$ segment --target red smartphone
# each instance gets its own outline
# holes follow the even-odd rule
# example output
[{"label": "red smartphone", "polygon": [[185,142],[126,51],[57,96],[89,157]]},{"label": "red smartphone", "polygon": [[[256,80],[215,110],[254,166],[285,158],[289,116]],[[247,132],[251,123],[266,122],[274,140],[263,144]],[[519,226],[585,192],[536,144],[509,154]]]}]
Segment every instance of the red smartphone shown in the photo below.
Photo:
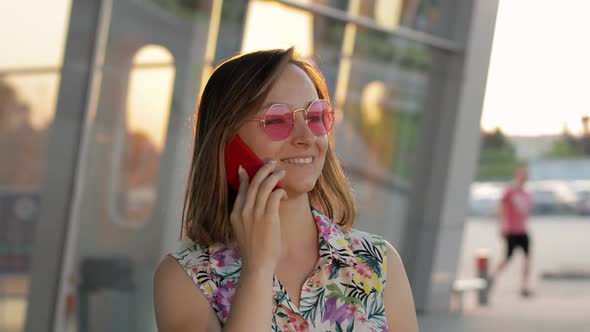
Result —
[{"label": "red smartphone", "polygon": [[[264,164],[264,163],[243,141],[243,140],[237,135],[227,143],[226,143],[224,156],[227,180],[231,187],[237,192],[239,188],[239,182],[238,166],[241,165],[247,171],[250,181]],[[279,181],[277,185],[274,189],[283,188]]]}]

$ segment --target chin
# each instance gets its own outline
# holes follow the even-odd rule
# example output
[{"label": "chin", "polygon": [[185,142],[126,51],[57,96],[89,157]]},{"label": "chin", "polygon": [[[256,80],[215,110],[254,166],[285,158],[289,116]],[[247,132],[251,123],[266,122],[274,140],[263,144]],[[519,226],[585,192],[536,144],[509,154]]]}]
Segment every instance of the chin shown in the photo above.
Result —
[{"label": "chin", "polygon": [[304,194],[311,192],[314,188],[316,184],[317,180],[312,182],[310,180],[309,184],[308,182],[300,182],[292,185],[288,183],[283,184],[283,189],[289,193],[289,192],[297,194],[297,195]]}]

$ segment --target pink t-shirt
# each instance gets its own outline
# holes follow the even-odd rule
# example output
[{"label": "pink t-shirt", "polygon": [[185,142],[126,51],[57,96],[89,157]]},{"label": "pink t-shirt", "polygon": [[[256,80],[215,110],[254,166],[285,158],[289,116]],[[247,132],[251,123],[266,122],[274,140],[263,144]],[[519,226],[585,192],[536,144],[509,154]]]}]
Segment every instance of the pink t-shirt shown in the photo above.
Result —
[{"label": "pink t-shirt", "polygon": [[519,234],[525,234],[527,231],[527,225],[526,225],[531,205],[531,198],[529,194],[522,189],[512,186],[504,192],[501,202],[503,208],[505,219],[503,222],[502,230],[502,234],[506,235]]}]

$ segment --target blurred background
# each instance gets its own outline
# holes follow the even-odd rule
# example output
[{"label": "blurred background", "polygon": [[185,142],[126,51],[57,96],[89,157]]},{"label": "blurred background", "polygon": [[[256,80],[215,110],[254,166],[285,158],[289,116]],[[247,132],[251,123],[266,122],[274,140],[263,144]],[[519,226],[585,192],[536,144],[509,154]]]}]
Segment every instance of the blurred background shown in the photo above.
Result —
[{"label": "blurred background", "polygon": [[[590,102],[587,97],[590,49],[586,42],[590,5],[587,1],[433,0],[27,0],[0,2],[0,182],[0,331],[156,331],[152,300],[152,274],[160,259],[179,245],[180,217],[191,146],[192,116],[204,83],[218,63],[240,51],[295,46],[299,53],[317,64],[325,75],[337,113],[336,148],[359,201],[359,229],[385,236],[401,253],[413,290],[422,331],[584,331],[590,324],[590,220]],[[470,280],[480,275],[475,263],[484,251],[490,267],[503,256],[504,250],[495,219],[496,204],[516,169],[523,164],[529,167],[528,189],[534,202],[530,226],[533,240],[533,298],[524,300],[518,296],[520,267],[519,253],[483,305],[475,289],[452,293],[457,280]]]}]

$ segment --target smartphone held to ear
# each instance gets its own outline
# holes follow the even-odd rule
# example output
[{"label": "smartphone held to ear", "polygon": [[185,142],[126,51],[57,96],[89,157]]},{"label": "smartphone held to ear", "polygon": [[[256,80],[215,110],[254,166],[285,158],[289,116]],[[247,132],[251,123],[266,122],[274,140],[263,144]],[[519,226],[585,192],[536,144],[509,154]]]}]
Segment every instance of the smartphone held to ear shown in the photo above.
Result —
[{"label": "smartphone held to ear", "polygon": [[[248,174],[250,181],[264,164],[264,163],[243,141],[237,134],[236,136],[226,143],[224,156],[225,160],[226,176],[228,182],[234,191],[238,192],[239,186],[239,181],[238,166],[241,165]],[[274,189],[282,188],[280,181]]]}]

